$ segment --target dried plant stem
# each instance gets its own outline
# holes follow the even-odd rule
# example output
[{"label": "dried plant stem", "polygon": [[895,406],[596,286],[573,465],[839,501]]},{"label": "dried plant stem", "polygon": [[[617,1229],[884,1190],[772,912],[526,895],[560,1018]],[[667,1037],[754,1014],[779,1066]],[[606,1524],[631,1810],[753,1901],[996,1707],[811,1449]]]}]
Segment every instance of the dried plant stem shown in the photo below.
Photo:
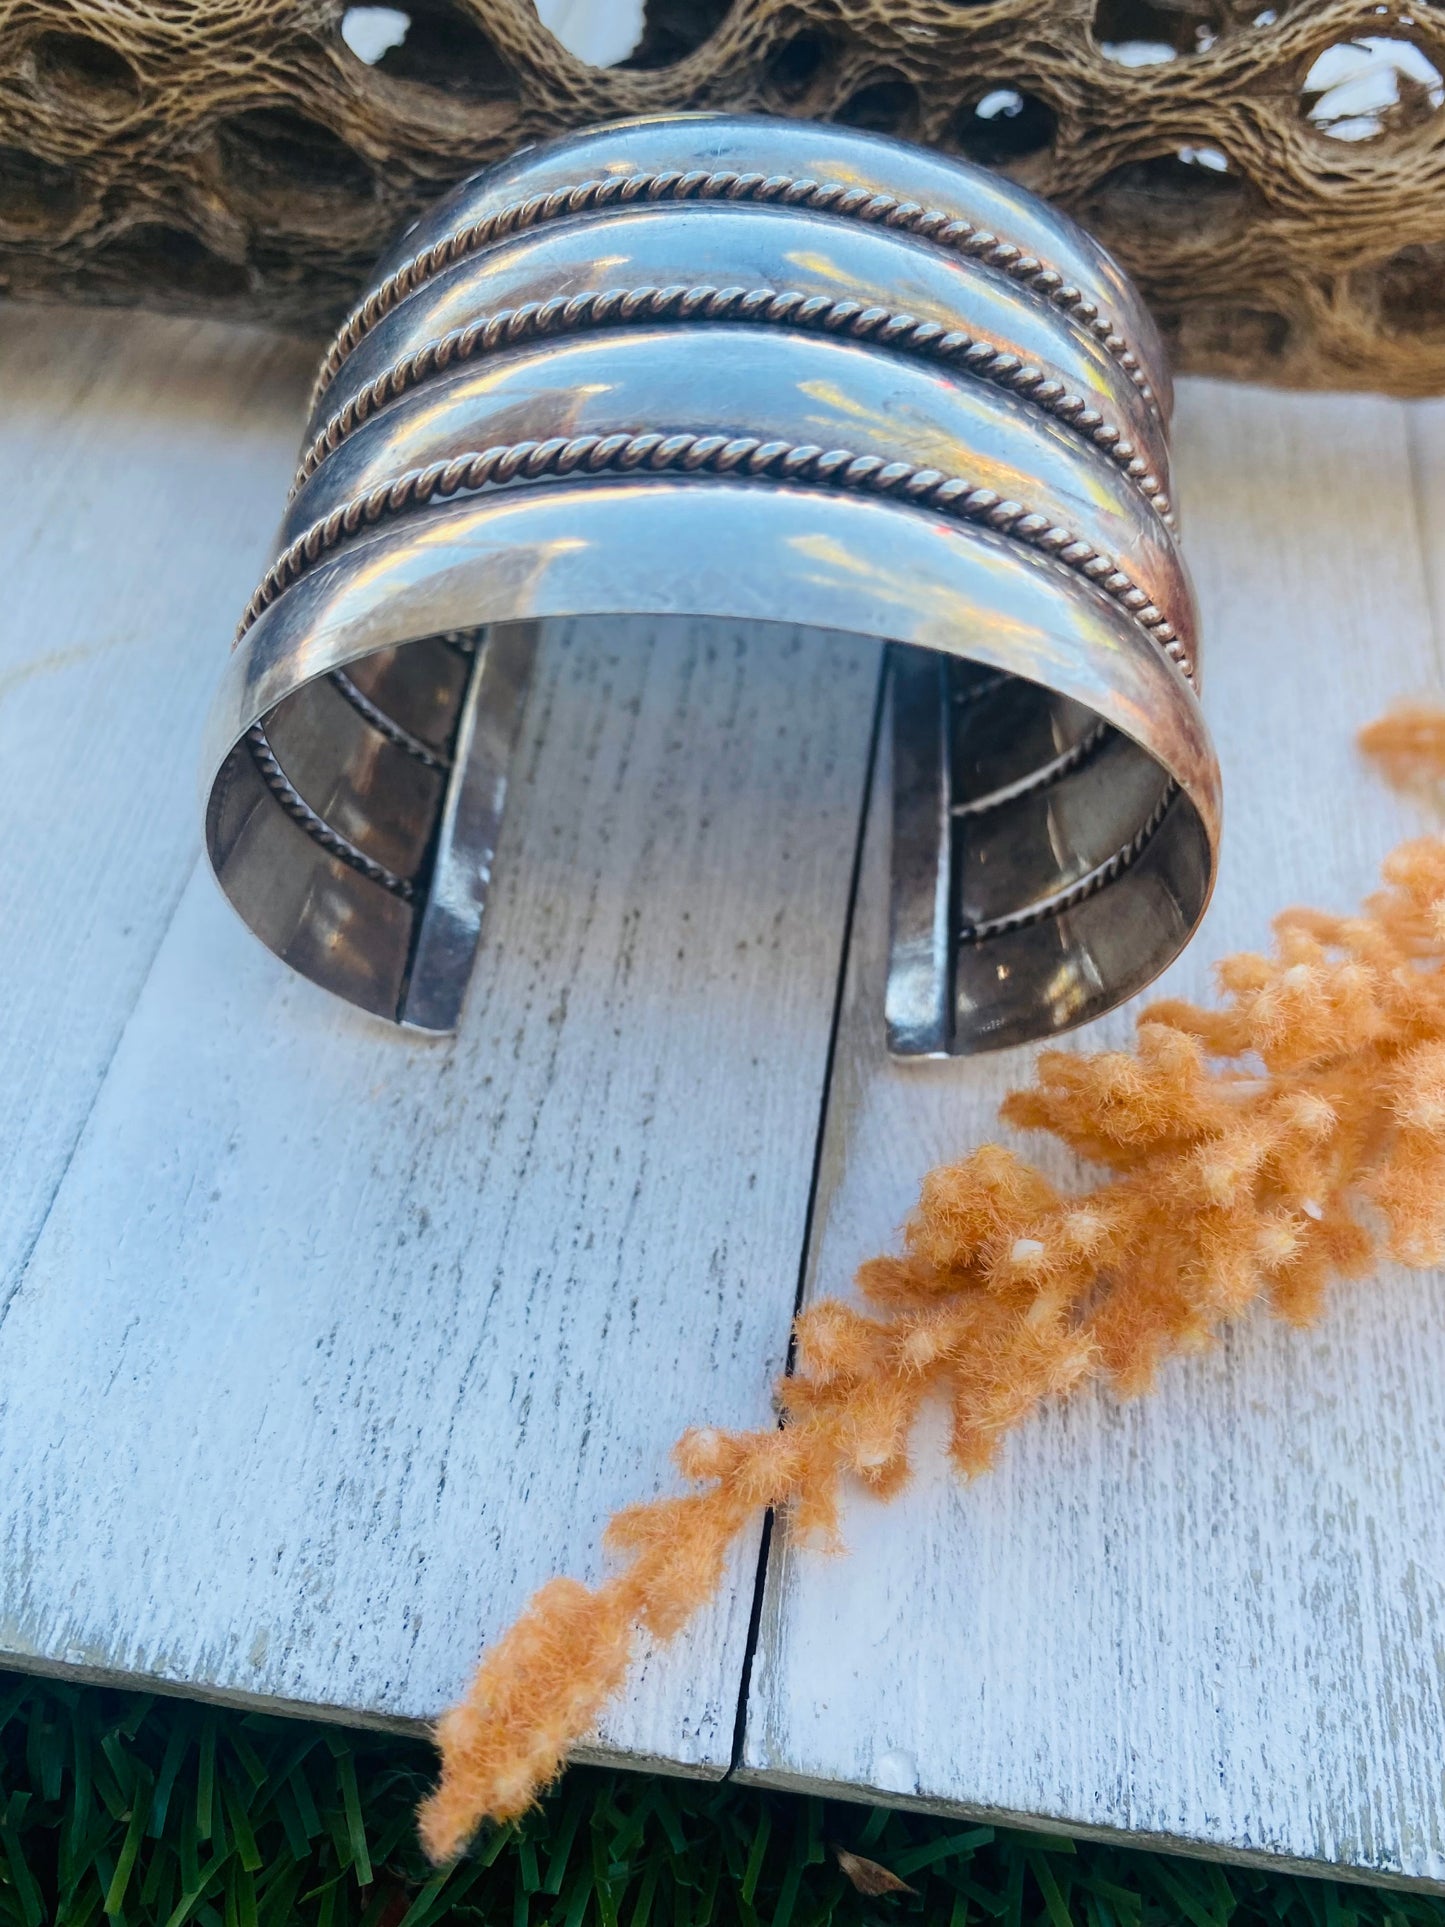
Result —
[{"label": "dried plant stem", "polygon": [[[924,1399],[942,1396],[952,1411],[951,1457],[965,1476],[988,1468],[1003,1438],[1041,1402],[1097,1378],[1125,1396],[1146,1391],[1163,1359],[1208,1345],[1222,1325],[1261,1302],[1299,1325],[1317,1317],[1331,1278],[1360,1276],[1384,1253],[1415,1267],[1445,1259],[1445,842],[1407,843],[1385,863],[1386,889],[1351,918],[1294,910],[1277,919],[1272,955],[1236,955],[1219,966],[1221,1009],[1161,1001],[1143,1010],[1133,1052],[1041,1054],[1033,1085],[1004,1102],[1008,1124],[1048,1132],[1107,1175],[1089,1192],[1066,1194],[1011,1152],[992,1145],[927,1176],[900,1255],[866,1263],[857,1279],[864,1307],[822,1300],[798,1319],[796,1371],[779,1386],[782,1426],[752,1432],[689,1431],[674,1454],[694,1492],[633,1507],[613,1518],[606,1539],[621,1569],[597,1588],[555,1579],[487,1652],[466,1698],[440,1722],[441,1781],[422,1809],[422,1840],[438,1862],[457,1854],[483,1819],[509,1820],[526,1809],[625,1682],[637,1629],[667,1640],[718,1589],[732,1543],[765,1508],[786,1511],[792,1531],[835,1539],[844,1477],[890,1497],[909,1477],[908,1438]],[[1367,743],[1392,772],[1445,771],[1445,712],[1410,710],[1373,727]]]}]

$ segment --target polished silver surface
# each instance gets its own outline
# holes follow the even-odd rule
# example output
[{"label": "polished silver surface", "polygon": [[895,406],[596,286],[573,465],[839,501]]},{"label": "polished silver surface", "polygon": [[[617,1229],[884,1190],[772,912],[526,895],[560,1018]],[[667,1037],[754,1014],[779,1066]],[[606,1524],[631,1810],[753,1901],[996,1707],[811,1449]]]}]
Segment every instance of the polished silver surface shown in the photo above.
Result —
[{"label": "polished silver surface", "polygon": [[274,560],[251,602],[213,714],[207,760],[207,846],[222,886],[253,929],[294,967],[367,1010],[427,1030],[453,1027],[476,956],[512,750],[535,652],[553,618],[707,617],[780,635],[800,625],[877,637],[892,647],[894,903],[886,1017],[891,1048],[909,1056],[991,1048],[1066,1029],[1140,989],[1186,942],[1209,897],[1219,837],[1218,772],[1195,696],[1198,621],[1168,502],[1168,382],[1153,332],[1122,274],[1074,225],[1009,183],[869,135],[745,117],[681,116],[626,124],[529,151],[460,189],[407,237],[326,357]]},{"label": "polished silver surface", "polygon": [[1155,397],[1166,420],[1172,408],[1172,383],[1157,329],[1135,288],[1111,256],[1068,216],[1012,182],[971,163],[851,128],[755,116],[695,114],[639,117],[531,147],[460,185],[404,234],[379,265],[375,284],[343,329],[322,367],[325,380],[375,315],[443,262],[487,246],[496,235],[620,202],[754,199],[826,210],[838,217],[928,236],[938,248],[987,263],[994,272],[1019,281],[1092,329]]},{"label": "polished silver surface", "polygon": [[896,645],[890,650],[889,687],[893,789],[892,848],[890,907],[890,969],[884,996],[888,1046],[895,1055],[932,1056],[949,1054],[955,1032],[953,1002],[958,931],[953,910],[952,851],[951,659],[933,652]]},{"label": "polished silver surface", "polygon": [[783,207],[708,202],[698,206],[636,206],[555,222],[494,242],[484,256],[470,255],[428,279],[366,332],[317,402],[309,428],[317,438],[340,432],[348,413],[432,375],[438,359],[472,359],[537,335],[555,339],[653,322],[705,331],[719,323],[820,333],[936,364],[960,381],[1002,387],[1103,450],[1167,513],[1167,431],[1155,408],[1088,328],[1017,283],[906,234]]},{"label": "polished silver surface", "polygon": [[538,625],[532,621],[501,625],[478,639],[478,654],[461,706],[453,741],[454,772],[441,809],[427,895],[420,917],[399,1014],[402,1022],[429,1031],[455,1029],[474,961],[505,804],[509,768],[538,644]]},{"label": "polished silver surface", "polygon": [[1023,504],[1107,554],[1128,557],[1131,574],[1189,644],[1198,625],[1192,594],[1176,545],[1154,509],[1100,449],[1082,445],[1064,422],[1042,419],[1025,398],[979,382],[956,383],[945,369],[891,355],[862,355],[847,341],[713,323],[707,328],[669,329],[641,325],[615,336],[574,337],[501,352],[491,360],[446,369],[340,433],[321,458],[308,448],[279,539],[286,546],[345,504],[399,475],[473,451],[553,437],[632,435],[640,421],[663,436],[748,435],[929,467]]}]

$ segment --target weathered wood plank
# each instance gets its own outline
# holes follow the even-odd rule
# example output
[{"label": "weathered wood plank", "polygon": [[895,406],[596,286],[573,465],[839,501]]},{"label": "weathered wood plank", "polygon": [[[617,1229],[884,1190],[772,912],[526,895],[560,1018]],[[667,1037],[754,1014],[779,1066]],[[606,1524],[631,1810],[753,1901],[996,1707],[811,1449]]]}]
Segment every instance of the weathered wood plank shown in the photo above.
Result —
[{"label": "weathered wood plank", "polygon": [[[1326,1322],[1304,1337],[1261,1321],[1232,1334],[1217,1353],[1169,1367],[1156,1398],[1128,1407],[1091,1393],[1033,1423],[1011,1442],[999,1470],[962,1491],[944,1466],[939,1437],[922,1440],[916,1484],[890,1508],[856,1495],[845,1513],[846,1565],[774,1541],[746,1726],[745,1777],[1167,1843],[1233,1859],[1260,1855],[1445,1886],[1445,1514],[1438,1503],[1445,1444],[1445,1307],[1439,1280],[1393,1274],[1338,1292]],[[1177,440],[1189,545],[1205,607],[1207,694],[1227,781],[1224,873],[1205,929],[1168,980],[1177,992],[1204,994],[1213,957],[1265,941],[1270,914],[1294,900],[1347,907],[1372,885],[1380,856],[1420,820],[1361,768],[1352,732],[1395,697],[1440,687],[1406,458],[1406,410],[1379,399],[1279,396],[1189,383],[1182,397]],[[875,793],[825,1144],[808,1293],[844,1291],[859,1260],[892,1246],[925,1169],[997,1134],[995,1102],[1028,1072],[1027,1054],[958,1064],[889,1064],[878,1024],[886,941],[886,771]],[[1419,413],[1412,432],[1445,458],[1445,415]],[[1082,1047],[1125,1036],[1127,1015],[1083,1035]]]},{"label": "weathered wood plank", "polygon": [[1407,434],[1415,492],[1418,526],[1436,635],[1445,639],[1445,398],[1413,404],[1407,411]]},{"label": "weathered wood plank", "polygon": [[[194,743],[206,695],[286,482],[307,355],[292,343],[189,323],[0,310],[7,597],[0,619],[0,875],[8,955],[0,1041],[0,1661],[391,1723],[427,1716],[461,1684],[478,1644],[553,1569],[596,1572],[600,1519],[667,1480],[665,1447],[687,1421],[760,1422],[790,1308],[868,725],[874,651],[669,636],[552,635],[533,702],[472,1008],[454,1047],[399,1041],[287,978],[196,877],[170,926],[194,845]],[[1445,1538],[1431,1475],[1445,1441],[1444,1342],[1431,1282],[1393,1277],[1341,1294],[1329,1322],[1305,1338],[1255,1325],[1133,1409],[1088,1397],[1021,1434],[998,1473],[961,1494],[927,1450],[916,1489],[891,1510],[854,1502],[845,1567],[780,1548],[771,1572],[748,1721],[744,1775],[1178,1844],[1444,1883]],[[1210,639],[1209,693],[1230,785],[1225,873],[1208,928],[1173,980],[1196,993],[1220,951],[1257,941],[1284,900],[1353,901],[1413,817],[1357,767],[1350,732],[1393,696],[1439,686],[1415,528],[1445,528],[1445,408],[1185,388],[1179,454]],[[810,1291],[842,1288],[856,1260],[887,1246],[926,1166],[994,1133],[993,1104],[1028,1062],[891,1067],[879,1047],[887,824],[875,807],[827,1137]],[[727,1764],[757,1545],[714,1615],[644,1677],[599,1740],[605,1755],[715,1774]],[[1445,541],[1425,555],[1437,613],[1445,608]]]},{"label": "weathered wood plank", "polygon": [[0,617],[0,898],[4,932],[4,994],[0,998],[0,1307],[15,1284],[191,867],[199,835],[193,745],[234,617],[262,565],[292,462],[310,350],[256,331],[164,319],[0,307],[0,547],[5,557]]},{"label": "weathered wood plank", "polygon": [[[596,1573],[605,1515],[669,1480],[667,1448],[699,1410],[735,1423],[763,1423],[792,1314],[877,680],[877,646],[777,631],[745,639],[682,624],[554,628],[544,637],[508,805],[476,982],[456,1041],[435,1044],[389,1032],[293,977],[249,938],[203,874],[185,894],[0,1336],[0,1660],[152,1681],[196,1692],[386,1723],[431,1717],[462,1688],[480,1646],[554,1570]],[[758,1548],[741,1547],[734,1582],[694,1635],[644,1672],[601,1740],[606,1753],[717,1774],[729,1763]]]}]

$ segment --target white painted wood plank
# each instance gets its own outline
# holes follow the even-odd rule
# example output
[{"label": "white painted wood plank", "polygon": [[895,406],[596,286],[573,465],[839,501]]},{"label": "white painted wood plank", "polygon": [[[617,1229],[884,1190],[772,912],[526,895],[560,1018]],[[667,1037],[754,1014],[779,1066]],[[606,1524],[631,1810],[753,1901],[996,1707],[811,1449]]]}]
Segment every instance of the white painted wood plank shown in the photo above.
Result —
[{"label": "white painted wood plank", "polygon": [[261,568],[291,466],[310,353],[287,339],[207,324],[61,310],[0,307],[0,898],[4,951],[0,1021],[0,1307],[14,1286],[192,864],[198,835],[194,741],[236,611]]},{"label": "white painted wood plank", "polygon": [[[1093,1392],[1025,1427],[989,1476],[962,1490],[944,1464],[941,1435],[922,1440],[916,1484],[890,1508],[855,1494],[846,1510],[847,1564],[774,1542],[747,1715],[744,1777],[1159,1842],[1228,1858],[1277,1857],[1356,1873],[1445,1884],[1445,1512],[1438,1501],[1445,1450],[1445,1297],[1438,1279],[1393,1274],[1338,1291],[1326,1321],[1306,1336],[1260,1321],[1234,1333],[1216,1354],[1169,1366],[1157,1397],[1129,1407]],[[1188,542],[1205,609],[1207,694],[1227,781],[1224,873],[1204,931],[1167,981],[1174,992],[1205,995],[1211,959],[1267,940],[1269,916],[1290,901],[1349,907],[1372,885],[1381,855],[1420,822],[1355,760],[1352,732],[1395,697],[1440,687],[1415,528],[1403,407],[1380,399],[1281,396],[1189,382],[1182,395],[1177,442]],[[886,771],[877,783],[826,1138],[808,1294],[846,1292],[858,1261],[892,1247],[926,1168],[998,1135],[996,1100],[1028,1074],[1028,1053],[969,1063],[896,1065],[884,1059],[878,1014],[886,961]],[[1116,1016],[1078,1039],[1083,1048],[1126,1037],[1130,1019]],[[1445,427],[1430,416],[1431,450],[1445,459]]]},{"label": "white painted wood plank", "polygon": [[1445,640],[1445,398],[1416,403],[1407,410],[1407,432],[1415,489],[1419,538],[1425,564],[1430,603],[1436,636]]},{"label": "white painted wood plank", "polygon": [[[612,1509],[670,1483],[669,1446],[700,1411],[735,1424],[765,1423],[792,1316],[876,686],[876,644],[635,626],[552,631],[544,638],[509,800],[476,979],[458,1039],[440,1044],[393,1033],[293,977],[254,942],[198,873],[157,959],[0,1337],[0,1658],[381,1723],[430,1718],[462,1689],[481,1646],[555,1570],[597,1575],[601,1526]],[[718,1774],[729,1763],[758,1549],[750,1541],[716,1610],[643,1676],[602,1737],[605,1754]]]}]

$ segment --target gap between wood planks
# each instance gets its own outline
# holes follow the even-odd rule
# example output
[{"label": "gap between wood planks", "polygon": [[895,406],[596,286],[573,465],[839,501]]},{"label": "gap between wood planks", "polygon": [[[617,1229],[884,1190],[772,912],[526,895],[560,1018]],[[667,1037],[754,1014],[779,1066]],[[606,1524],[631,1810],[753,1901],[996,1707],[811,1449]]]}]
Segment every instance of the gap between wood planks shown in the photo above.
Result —
[{"label": "gap between wood planks", "polygon": [[[833,998],[792,1313],[795,1321],[803,1306],[812,1247],[813,1226],[825,1143],[837,1045],[843,1012],[866,839],[873,802],[874,783],[888,680],[889,647],[885,645],[880,653],[871,724],[844,919],[840,935],[838,965]],[[759,1637],[767,1569],[776,1518],[770,1509],[763,1520],[754,1578],[752,1602],[740,1676],[730,1762],[723,1779],[732,1779],[741,1763],[754,1657]],[[793,1372],[797,1343],[790,1327],[784,1374]]]}]

